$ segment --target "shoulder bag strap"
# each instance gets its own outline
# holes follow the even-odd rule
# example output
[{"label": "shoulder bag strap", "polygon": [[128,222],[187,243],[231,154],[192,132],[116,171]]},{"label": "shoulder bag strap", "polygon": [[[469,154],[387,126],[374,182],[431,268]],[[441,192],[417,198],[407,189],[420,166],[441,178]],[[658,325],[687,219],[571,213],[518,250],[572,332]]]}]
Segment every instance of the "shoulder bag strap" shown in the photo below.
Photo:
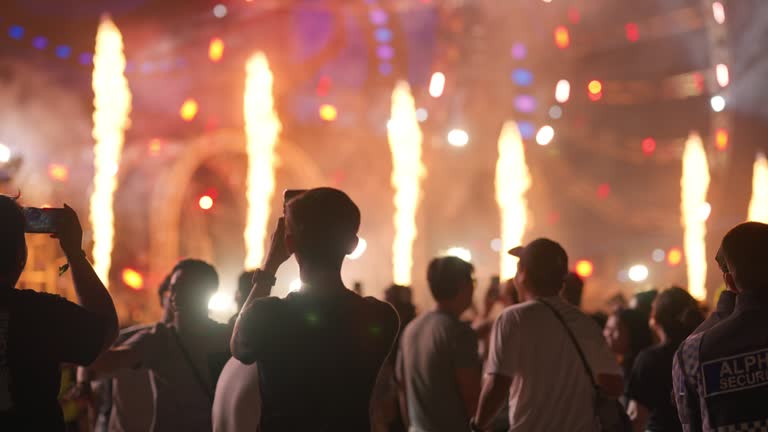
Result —
[{"label": "shoulder bag strap", "polygon": [[537,299],[538,302],[546,306],[555,316],[564,328],[566,331],[573,345],[576,349],[583,364],[585,370],[588,375],[593,387],[598,388],[593,372],[577,340],[575,336],[560,313],[551,305],[542,299]]},{"label": "shoulder bag strap", "polygon": [[177,333],[174,327],[170,327],[170,331],[174,338],[191,370],[193,371],[195,378],[199,386],[210,400],[213,402],[214,396],[210,388],[206,384],[204,379],[195,365],[190,354],[185,347]]}]

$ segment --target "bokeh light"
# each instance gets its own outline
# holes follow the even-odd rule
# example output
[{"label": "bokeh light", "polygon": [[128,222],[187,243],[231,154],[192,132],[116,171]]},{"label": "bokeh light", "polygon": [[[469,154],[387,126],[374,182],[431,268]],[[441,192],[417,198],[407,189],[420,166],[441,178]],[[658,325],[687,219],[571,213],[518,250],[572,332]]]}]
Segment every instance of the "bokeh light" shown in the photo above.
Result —
[{"label": "bokeh light", "polygon": [[68,180],[69,176],[69,171],[67,166],[62,164],[56,163],[51,163],[48,167],[48,174],[50,178],[56,181],[60,182],[64,182]]},{"label": "bokeh light", "polygon": [[543,125],[539,130],[536,135],[536,141],[538,145],[544,146],[549,145],[553,139],[555,135],[554,128],[548,125]]},{"label": "bokeh light", "polygon": [[562,79],[557,82],[555,93],[555,99],[560,103],[565,103],[569,100],[570,94],[570,84],[568,80]]},{"label": "bokeh light", "polygon": [[468,145],[469,141],[469,136],[467,132],[462,129],[452,129],[447,135],[447,140],[450,145],[456,147],[464,147]]},{"label": "bokeh light", "polygon": [[199,198],[198,203],[199,207],[203,210],[209,210],[213,207],[214,203],[214,202],[213,198],[209,195],[204,195]]},{"label": "bokeh light", "polygon": [[629,268],[628,272],[628,276],[631,281],[636,282],[642,282],[646,281],[649,275],[649,270],[647,266],[641,264],[637,264]]},{"label": "bokeh light", "polygon": [[144,279],[141,273],[131,268],[124,268],[121,275],[123,283],[130,288],[134,290],[140,290],[144,288]]},{"label": "bokeh light", "polygon": [[222,59],[224,51],[224,41],[220,38],[217,37],[210,40],[208,52],[209,58],[214,63],[219,61]]},{"label": "bokeh light", "polygon": [[683,255],[683,251],[679,248],[671,248],[667,253],[667,263],[671,266],[677,266],[682,263]]},{"label": "bokeh light", "polygon": [[328,104],[324,104],[319,107],[319,115],[321,119],[328,122],[335,121],[338,116],[338,112],[335,106]]},{"label": "bokeh light", "polygon": [[193,120],[196,116],[199,108],[196,100],[191,98],[187,98],[182,104],[180,108],[179,113],[180,117],[185,121],[189,122]]},{"label": "bokeh light", "polygon": [[446,80],[446,76],[441,72],[435,72],[432,76],[430,81],[429,88],[429,93],[432,97],[437,98],[443,94],[445,86]]},{"label": "bokeh light", "polygon": [[567,48],[570,44],[570,36],[567,27],[563,26],[559,26],[554,30],[554,35],[555,43],[558,48],[563,49]]},{"label": "bokeh light", "polygon": [[714,112],[721,112],[725,109],[726,105],[725,97],[718,95],[712,97],[710,101],[711,107]]},{"label": "bokeh light", "polygon": [[594,266],[592,262],[588,260],[580,260],[576,262],[574,269],[576,274],[583,278],[588,278],[592,276],[594,271]]}]

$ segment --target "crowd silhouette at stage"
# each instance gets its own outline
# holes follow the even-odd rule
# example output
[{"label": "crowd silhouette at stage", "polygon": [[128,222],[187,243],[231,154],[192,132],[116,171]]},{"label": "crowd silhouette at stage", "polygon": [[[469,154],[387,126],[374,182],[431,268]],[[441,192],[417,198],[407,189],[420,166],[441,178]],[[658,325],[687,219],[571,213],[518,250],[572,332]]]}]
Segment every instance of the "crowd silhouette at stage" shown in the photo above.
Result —
[{"label": "crowd silhouette at stage", "polygon": [[[83,232],[75,211],[68,207],[58,210],[48,233],[61,244],[77,297],[77,304],[52,294],[16,288],[27,258],[28,215],[14,197],[0,195],[0,431],[221,432],[246,431],[275,432],[310,431],[332,432],[575,431],[768,431],[768,225],[754,222],[740,224],[726,233],[716,258],[725,285],[711,314],[682,287],[641,292],[606,317],[590,316],[580,310],[583,281],[569,271],[568,254],[558,242],[542,237],[508,252],[519,258],[516,277],[508,282],[494,279],[481,307],[474,306],[476,275],[472,264],[454,256],[435,257],[423,272],[436,306],[417,314],[410,287],[395,285],[386,290],[385,301],[363,296],[345,286],[340,273],[346,256],[356,249],[362,212],[345,192],[329,188],[306,190],[287,201],[261,268],[242,273],[237,290],[238,313],[226,325],[209,319],[208,301],[220,284],[215,267],[198,259],[181,259],[168,274],[157,292],[164,313],[160,322],[120,329],[112,298],[83,252]],[[298,261],[303,288],[282,298],[271,296],[279,267],[292,256]]]}]

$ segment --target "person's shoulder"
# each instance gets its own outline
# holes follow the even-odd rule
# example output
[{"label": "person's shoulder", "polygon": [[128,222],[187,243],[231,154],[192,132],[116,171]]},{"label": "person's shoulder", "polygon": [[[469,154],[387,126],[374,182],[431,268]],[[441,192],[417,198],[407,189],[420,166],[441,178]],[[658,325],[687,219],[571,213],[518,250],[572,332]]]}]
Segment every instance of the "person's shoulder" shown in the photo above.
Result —
[{"label": "person's shoulder", "polygon": [[393,328],[396,332],[399,327],[400,322],[399,315],[391,304],[377,299],[373,297],[357,297],[361,299],[361,311],[367,315],[372,317],[386,326],[391,329]]},{"label": "person's shoulder", "polygon": [[51,293],[40,292],[29,289],[14,289],[10,292],[12,297],[17,304],[21,303],[26,304],[59,304],[74,303],[59,295]]},{"label": "person's shoulder", "polygon": [[506,307],[498,317],[498,321],[509,322],[519,322],[524,319],[530,319],[531,316],[536,315],[541,311],[539,309],[544,307],[544,306],[532,301],[525,302]]},{"label": "person's shoulder", "polygon": [[637,366],[646,367],[654,367],[655,364],[663,360],[664,357],[666,357],[665,352],[669,349],[662,345],[657,344],[646,348],[640,351],[637,356],[634,362],[636,368]]}]

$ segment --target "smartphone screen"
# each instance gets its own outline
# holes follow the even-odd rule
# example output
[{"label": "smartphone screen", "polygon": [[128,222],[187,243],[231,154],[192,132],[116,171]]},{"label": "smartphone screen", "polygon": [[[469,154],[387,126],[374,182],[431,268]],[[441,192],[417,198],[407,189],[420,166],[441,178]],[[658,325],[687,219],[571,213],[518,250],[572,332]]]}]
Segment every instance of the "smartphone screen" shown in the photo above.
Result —
[{"label": "smartphone screen", "polygon": [[56,222],[58,218],[60,218],[64,209],[60,208],[38,208],[29,207],[22,209],[25,217],[25,232],[30,233],[44,233],[51,234],[56,232]]}]

